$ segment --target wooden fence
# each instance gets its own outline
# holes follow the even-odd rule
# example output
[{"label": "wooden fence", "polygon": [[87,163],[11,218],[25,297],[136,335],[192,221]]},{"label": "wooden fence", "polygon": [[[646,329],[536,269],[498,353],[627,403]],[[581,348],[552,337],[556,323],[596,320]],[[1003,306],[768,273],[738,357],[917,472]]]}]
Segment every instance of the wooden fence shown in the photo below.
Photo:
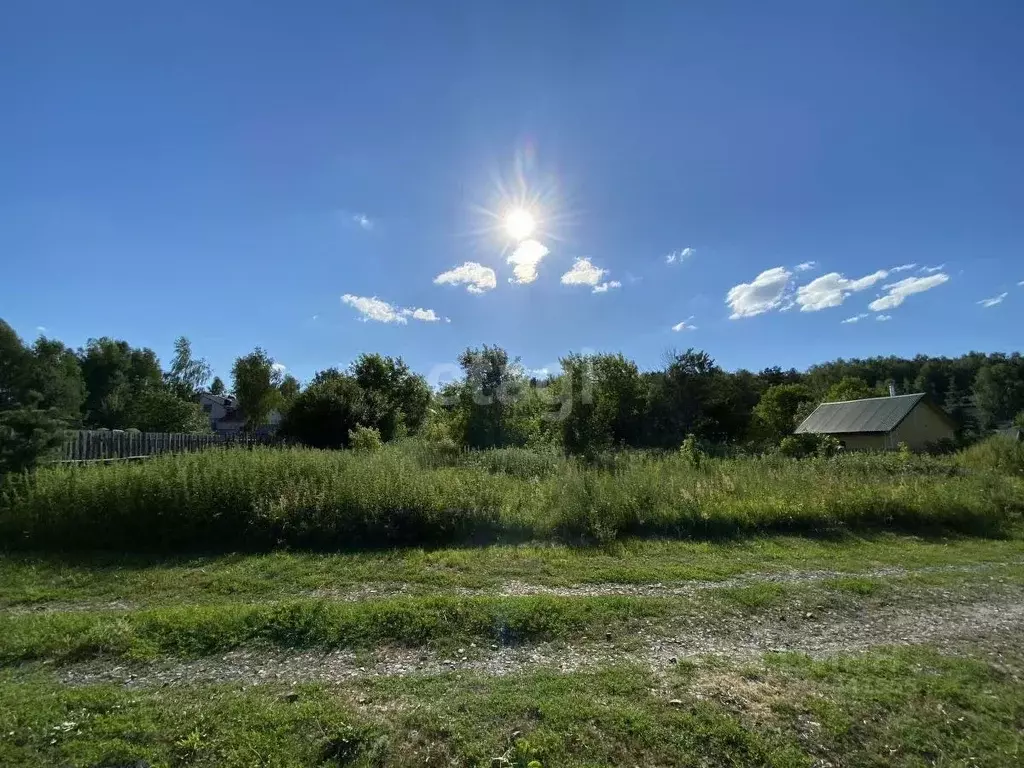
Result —
[{"label": "wooden fence", "polygon": [[191,434],[177,433],[145,433],[133,431],[79,430],[69,432],[63,447],[54,460],[59,463],[70,463],[138,459],[165,453],[193,452],[215,447],[251,447],[257,445],[277,444],[277,440],[270,436],[258,435]]}]

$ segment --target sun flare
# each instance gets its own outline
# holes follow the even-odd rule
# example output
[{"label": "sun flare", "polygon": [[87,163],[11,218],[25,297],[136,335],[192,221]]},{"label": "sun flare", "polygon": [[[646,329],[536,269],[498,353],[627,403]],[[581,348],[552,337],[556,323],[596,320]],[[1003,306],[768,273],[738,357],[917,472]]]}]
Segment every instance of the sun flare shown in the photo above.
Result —
[{"label": "sun flare", "polygon": [[536,228],[536,222],[532,214],[527,210],[523,208],[515,208],[507,213],[504,219],[504,226],[507,233],[510,237],[517,241],[521,241],[531,236]]}]

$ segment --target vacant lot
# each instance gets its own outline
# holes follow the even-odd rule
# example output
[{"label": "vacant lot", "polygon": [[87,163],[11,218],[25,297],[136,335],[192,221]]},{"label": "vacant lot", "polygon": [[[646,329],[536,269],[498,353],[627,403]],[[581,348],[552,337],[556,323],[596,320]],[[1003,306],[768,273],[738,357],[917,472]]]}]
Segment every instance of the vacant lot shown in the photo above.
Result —
[{"label": "vacant lot", "polygon": [[[0,766],[483,766],[716,765],[761,766],[1016,765],[1024,749],[1024,538],[1020,537],[1020,480],[1011,473],[968,470],[951,460],[849,457],[833,462],[709,461],[697,468],[677,458],[626,457],[598,467],[513,452],[455,457],[441,467],[405,450],[370,456],[260,451],[162,459],[148,465],[46,471],[8,488],[0,518],[11,549],[0,562]],[[431,526],[447,546],[399,546]]]}]

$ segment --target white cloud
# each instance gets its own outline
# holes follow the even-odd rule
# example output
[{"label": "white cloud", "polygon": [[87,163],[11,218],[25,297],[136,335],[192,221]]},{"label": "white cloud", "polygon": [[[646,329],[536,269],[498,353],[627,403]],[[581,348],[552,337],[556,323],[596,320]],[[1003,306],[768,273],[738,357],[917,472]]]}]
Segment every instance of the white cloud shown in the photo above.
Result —
[{"label": "white cloud", "polygon": [[882,322],[891,320],[893,316],[885,314],[880,314],[876,316],[876,321]]},{"label": "white cloud", "polygon": [[374,221],[368,217],[365,213],[353,213],[350,217],[352,223],[367,231],[372,230],[374,226]]},{"label": "white cloud", "polygon": [[410,309],[401,309],[401,314],[405,317],[412,317],[413,319],[425,322],[438,322],[441,318],[431,309],[424,309],[420,308]]},{"label": "white cloud", "polygon": [[672,331],[677,332],[696,330],[698,327],[690,323],[694,316],[690,315],[687,319],[676,324],[671,327]]},{"label": "white cloud", "polygon": [[943,272],[925,277],[910,277],[895,283],[887,284],[883,286],[887,293],[869,304],[869,309],[876,312],[894,309],[902,304],[908,296],[932,289],[948,281],[950,277]]},{"label": "white cloud", "polygon": [[1024,287],[1024,280],[1023,280],[1019,282],[1016,284],[1021,287]]},{"label": "white cloud", "polygon": [[593,265],[589,259],[584,257],[575,260],[571,269],[561,276],[561,283],[568,285],[585,285],[596,286],[607,271]]},{"label": "white cloud", "polygon": [[917,267],[917,263],[908,263],[896,267],[892,267],[890,271],[895,272],[909,271]]},{"label": "white cloud", "polygon": [[273,370],[283,374],[287,371],[287,367],[282,363],[276,362],[271,365]]},{"label": "white cloud", "polygon": [[816,311],[841,305],[851,293],[864,290],[883,280],[888,276],[888,272],[884,270],[880,270],[858,279],[849,279],[836,272],[828,273],[797,289],[796,301],[804,312]]},{"label": "white cloud", "polygon": [[985,308],[989,308],[1000,304],[1008,295],[1007,291],[998,295],[975,302]]},{"label": "white cloud", "polygon": [[621,282],[613,280],[601,283],[602,278],[608,273],[607,269],[597,267],[587,258],[583,257],[575,260],[571,269],[561,276],[561,283],[567,285],[591,285],[593,293],[603,293],[615,288],[621,287]]},{"label": "white cloud", "polygon": [[434,284],[450,284],[454,285],[465,284],[468,293],[481,294],[495,288],[497,284],[495,270],[475,262],[466,262],[460,266],[440,274],[434,280]]},{"label": "white cloud", "polygon": [[732,310],[731,319],[755,316],[772,310],[780,306],[792,273],[781,266],[763,271],[750,283],[741,283],[731,288],[727,293],[726,302]]},{"label": "white cloud", "polygon": [[666,264],[681,263],[695,255],[697,249],[690,247],[685,247],[667,254],[666,259]]},{"label": "white cloud", "polygon": [[796,271],[800,272],[809,270],[813,269],[817,266],[817,262],[813,261],[808,261],[799,264],[795,267]]},{"label": "white cloud", "polygon": [[528,239],[519,243],[515,249],[507,258],[507,262],[513,265],[514,278],[510,278],[509,282],[524,284],[529,284],[536,280],[538,273],[537,268],[542,259],[550,253],[549,249],[541,243],[532,239]]},{"label": "white cloud", "polygon": [[437,322],[440,318],[432,309],[412,308],[397,308],[389,303],[376,297],[362,297],[349,294],[344,294],[341,299],[343,303],[353,307],[363,316],[361,320],[365,322],[372,321],[386,323],[407,324],[409,317],[424,322]]},{"label": "white cloud", "polygon": [[869,316],[868,313],[862,313],[857,315],[850,317],[842,321],[841,320],[842,324],[847,324],[856,323],[863,319],[867,318]]},{"label": "white cloud", "polygon": [[933,267],[925,266],[920,268],[919,272],[924,273],[932,274],[941,271],[945,266],[945,264],[941,264]]},{"label": "white cloud", "polygon": [[42,333],[46,333],[47,329],[45,326],[41,326],[41,325],[36,327],[37,332]]}]

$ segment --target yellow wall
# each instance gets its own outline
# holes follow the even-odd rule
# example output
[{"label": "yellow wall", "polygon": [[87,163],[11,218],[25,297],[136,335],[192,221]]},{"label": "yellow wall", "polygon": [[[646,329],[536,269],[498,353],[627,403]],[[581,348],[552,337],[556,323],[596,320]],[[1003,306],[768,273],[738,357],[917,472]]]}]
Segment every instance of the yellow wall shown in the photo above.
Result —
[{"label": "yellow wall", "polygon": [[917,451],[924,450],[929,444],[934,443],[942,439],[954,439],[954,430],[933,408],[921,401],[907,416],[892,433],[893,445],[904,442],[913,450]]},{"label": "yellow wall", "polygon": [[844,445],[846,451],[879,451],[886,449],[886,436],[878,433],[849,433],[835,435]]}]

